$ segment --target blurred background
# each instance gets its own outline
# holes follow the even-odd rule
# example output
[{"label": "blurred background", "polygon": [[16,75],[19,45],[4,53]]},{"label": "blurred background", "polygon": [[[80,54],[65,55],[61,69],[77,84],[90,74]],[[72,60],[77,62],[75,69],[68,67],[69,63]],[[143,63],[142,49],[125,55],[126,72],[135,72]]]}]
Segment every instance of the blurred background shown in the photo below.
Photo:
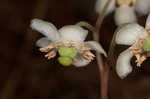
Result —
[{"label": "blurred background", "polygon": [[[36,40],[43,36],[35,31],[31,30],[30,25],[30,20],[34,18],[39,18],[53,23],[59,28],[65,25],[74,24],[80,21],[88,21],[89,23],[94,25],[97,17],[97,15],[94,10],[95,0],[0,0],[0,30],[1,34],[0,39],[0,78],[0,99],[71,99],[100,99],[100,84],[99,73],[96,61],[91,62],[88,66],[80,68],[70,67],[64,67],[59,64],[55,59],[48,60],[44,58],[44,54],[39,52],[38,48],[35,45]],[[116,74],[113,65],[109,75],[109,80],[108,95],[109,99],[150,99],[150,64],[149,59],[143,63],[143,65],[140,69],[134,66],[135,57],[132,58],[132,64],[135,68],[133,72],[126,78],[122,81]],[[116,28],[113,19],[113,13],[105,18],[103,25],[102,25],[100,41],[106,51],[107,51],[114,32]],[[114,54],[118,55],[119,53],[127,48],[127,46],[116,46]],[[144,25],[147,16],[142,16],[144,17],[139,17],[139,24]],[[86,40],[92,39],[92,35],[90,32]]]}]

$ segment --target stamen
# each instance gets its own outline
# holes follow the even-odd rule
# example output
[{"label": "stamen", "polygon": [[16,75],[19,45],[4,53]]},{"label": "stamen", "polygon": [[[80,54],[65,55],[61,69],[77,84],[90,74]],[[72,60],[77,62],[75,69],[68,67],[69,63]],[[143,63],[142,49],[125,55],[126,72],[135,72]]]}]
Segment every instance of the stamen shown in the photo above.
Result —
[{"label": "stamen", "polygon": [[95,55],[90,52],[91,51],[85,51],[82,56],[83,58],[89,61],[94,60]]},{"label": "stamen", "polygon": [[137,59],[136,61],[137,63],[140,59],[141,55],[139,54],[135,54],[136,59]]},{"label": "stamen", "polygon": [[56,51],[54,50],[45,55],[46,58],[50,59],[55,57],[56,55]]},{"label": "stamen", "polygon": [[82,45],[80,47],[81,52],[82,51],[89,51],[90,49]]},{"label": "stamen", "polygon": [[65,45],[63,41],[59,41],[61,42],[56,42],[56,47],[64,46]]},{"label": "stamen", "polygon": [[143,62],[147,59],[146,55],[142,55],[138,58],[140,59],[135,62],[137,62],[137,66],[140,67]]},{"label": "stamen", "polygon": [[144,43],[144,39],[142,38],[140,38],[135,46],[132,46],[131,48],[134,54],[138,54],[142,52],[142,47]]},{"label": "stamen", "polygon": [[75,43],[74,42],[70,42],[68,45],[68,47],[74,48],[75,47]]},{"label": "stamen", "polygon": [[52,49],[54,48],[54,44],[52,43],[47,46],[42,48],[40,48],[41,53],[42,52],[48,52]]},{"label": "stamen", "polygon": [[89,51],[86,51],[85,54],[89,56],[95,57],[95,55]]},{"label": "stamen", "polygon": [[137,54],[142,52],[142,49],[140,47],[136,46],[132,47],[131,48],[134,54]]},{"label": "stamen", "polygon": [[142,47],[144,43],[144,39],[142,38],[141,37],[138,41],[138,43],[134,46],[131,47],[132,50],[136,58],[137,66],[140,67],[142,63],[146,60],[147,56],[147,55],[142,53],[143,49],[142,51]]}]

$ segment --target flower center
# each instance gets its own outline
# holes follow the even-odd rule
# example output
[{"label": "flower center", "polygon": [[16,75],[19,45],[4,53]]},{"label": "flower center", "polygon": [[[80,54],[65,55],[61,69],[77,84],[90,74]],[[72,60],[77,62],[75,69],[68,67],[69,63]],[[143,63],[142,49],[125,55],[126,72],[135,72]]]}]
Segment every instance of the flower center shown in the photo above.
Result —
[{"label": "flower center", "polygon": [[136,44],[137,45],[132,46],[131,48],[136,58],[137,66],[140,67],[142,63],[146,60],[147,56],[147,53],[144,52],[142,48],[142,47],[144,43],[144,40],[146,39],[140,38]]},{"label": "flower center", "polygon": [[136,59],[137,65],[138,66],[140,67],[142,63],[146,60],[148,55],[150,51],[150,29],[145,30],[148,32],[146,32],[147,34],[148,35],[138,39],[137,43],[132,46],[131,48],[137,60]]},{"label": "flower center", "polygon": [[125,4],[125,5],[132,6],[133,4],[133,0],[116,0],[116,4],[117,6],[118,7]]},{"label": "flower center", "polygon": [[81,44],[77,44],[74,42],[65,42],[61,41],[59,42],[51,43],[47,46],[39,49],[41,50],[39,51],[47,53],[45,56],[46,58],[50,59],[55,57],[57,52],[57,49],[60,56],[58,59],[59,63],[63,65],[64,66],[69,66],[73,63],[71,62],[78,62],[79,60],[76,56],[79,54],[80,55],[86,60],[90,61],[94,59],[95,56],[92,52],[91,54],[90,48],[86,47],[85,46]]}]

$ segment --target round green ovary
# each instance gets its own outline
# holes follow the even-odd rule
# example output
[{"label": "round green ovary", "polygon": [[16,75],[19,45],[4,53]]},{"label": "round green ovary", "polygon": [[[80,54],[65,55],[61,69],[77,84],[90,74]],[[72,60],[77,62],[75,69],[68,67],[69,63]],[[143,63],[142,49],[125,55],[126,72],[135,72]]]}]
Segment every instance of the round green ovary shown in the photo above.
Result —
[{"label": "round green ovary", "polygon": [[59,57],[58,60],[61,65],[66,66],[70,66],[72,63],[72,59],[68,57]]},{"label": "round green ovary", "polygon": [[60,55],[60,56],[74,58],[77,54],[77,53],[76,49],[67,47],[65,46],[63,46],[59,48],[58,51]]},{"label": "round green ovary", "polygon": [[150,37],[148,37],[145,41],[144,39],[144,43],[142,47],[144,51],[150,51]]}]

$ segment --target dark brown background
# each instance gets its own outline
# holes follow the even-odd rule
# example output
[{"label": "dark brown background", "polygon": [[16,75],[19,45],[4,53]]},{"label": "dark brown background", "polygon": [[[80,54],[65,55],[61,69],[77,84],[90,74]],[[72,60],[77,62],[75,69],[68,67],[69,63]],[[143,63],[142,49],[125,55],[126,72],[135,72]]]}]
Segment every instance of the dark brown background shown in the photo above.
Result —
[{"label": "dark brown background", "polygon": [[[74,24],[80,21],[87,21],[91,24],[94,24],[97,17],[94,11],[94,5],[95,1],[91,0],[0,0],[0,33],[1,31],[0,40],[0,78],[0,99],[84,99],[100,99],[100,85],[98,68],[95,61],[91,62],[88,66],[81,68],[76,68],[72,66],[67,68],[63,67],[57,63],[56,58],[49,61],[45,59],[43,53],[39,52],[37,47],[34,45],[37,39],[39,39],[42,35],[39,33],[31,30],[29,26],[31,18],[40,18],[49,21],[53,23],[59,28],[63,26],[63,25]],[[150,99],[150,64],[149,59],[143,64],[142,68],[133,67],[135,68],[132,74],[130,74],[127,78],[123,80],[119,79],[114,70],[114,66],[113,66],[109,76],[109,86],[108,93],[109,99]],[[101,32],[101,37],[100,43],[104,46],[105,50],[108,50],[109,44],[116,27],[113,20],[113,14],[110,14],[104,21]],[[128,47],[122,46],[117,46],[115,51],[115,55],[117,55]],[[144,26],[146,16],[142,17],[139,17],[139,23]],[[88,40],[92,38],[91,32],[88,36]],[[132,66],[134,64],[135,57],[133,58]]]}]

